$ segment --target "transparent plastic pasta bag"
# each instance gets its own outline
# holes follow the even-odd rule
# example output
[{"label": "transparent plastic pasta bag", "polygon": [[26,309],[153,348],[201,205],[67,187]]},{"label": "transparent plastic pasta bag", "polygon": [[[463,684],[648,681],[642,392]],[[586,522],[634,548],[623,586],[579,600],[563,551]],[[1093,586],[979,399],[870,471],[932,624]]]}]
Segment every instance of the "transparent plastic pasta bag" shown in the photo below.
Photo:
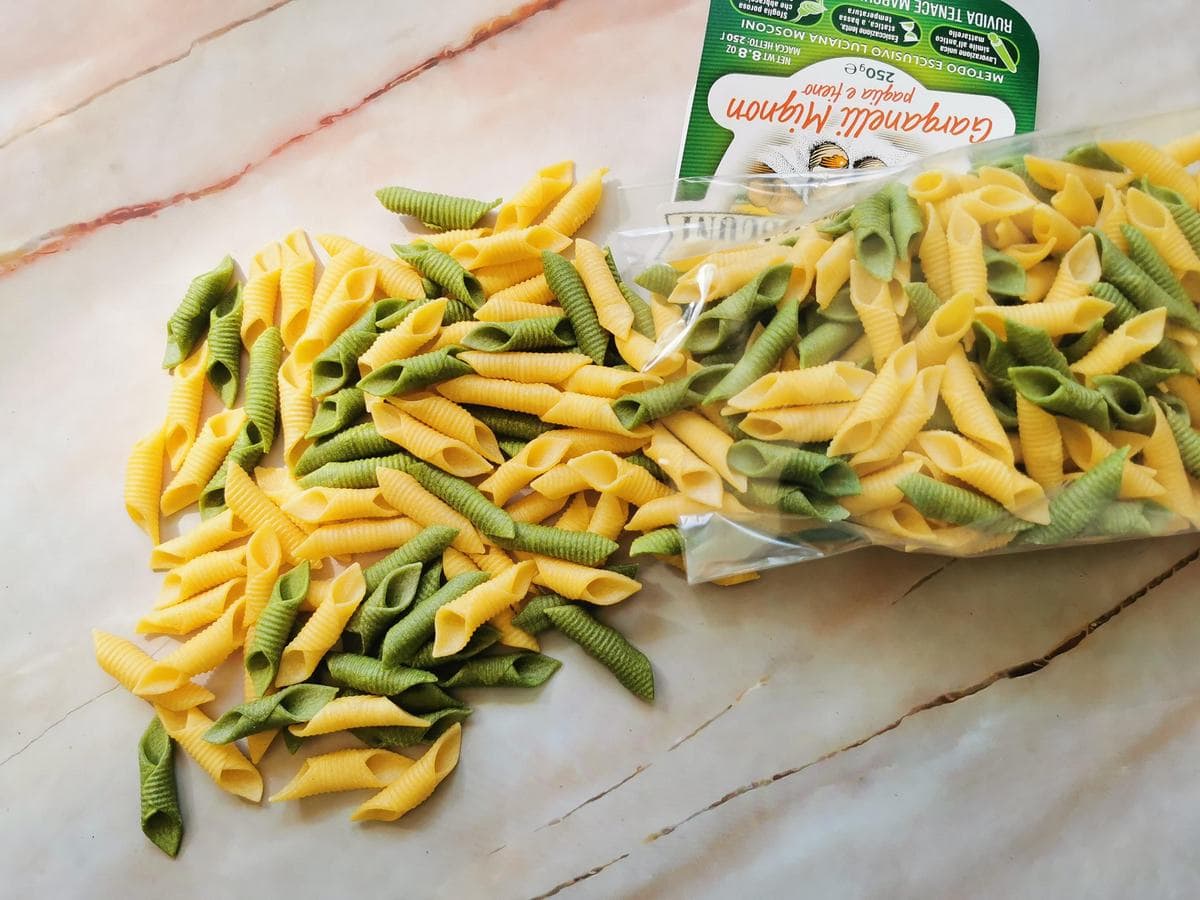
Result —
[{"label": "transparent plastic pasta bag", "polygon": [[1196,528],[1200,503],[1200,110],[1063,133],[1035,133],[943,153],[897,169],[828,177],[712,179],[696,184],[626,188],[615,250],[627,291],[638,293],[649,314],[637,368],[662,375],[663,385],[618,399],[613,406],[624,427],[652,429],[646,457],[677,492],[640,508],[629,526],[642,532],[633,552],[682,557],[691,582],[715,580],[877,544],[903,551],[965,556],[1178,533]]}]

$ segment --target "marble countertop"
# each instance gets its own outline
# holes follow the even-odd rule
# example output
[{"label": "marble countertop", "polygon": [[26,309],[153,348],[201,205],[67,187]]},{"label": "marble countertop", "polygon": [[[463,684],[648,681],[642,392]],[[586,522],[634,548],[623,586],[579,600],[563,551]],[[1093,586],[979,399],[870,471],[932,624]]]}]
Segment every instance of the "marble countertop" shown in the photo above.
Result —
[{"label": "marble countertop", "polygon": [[[423,808],[390,827],[354,827],[343,798],[256,808],[218,792],[193,766],[180,766],[188,829],[180,858],[167,860],[138,831],[135,744],[147,714],[91,662],[90,627],[126,633],[158,583],[145,567],[146,539],[126,521],[120,497],[125,452],[159,415],[168,385],[157,368],[163,319],[189,277],[228,251],[241,259],[294,227],[347,233],[382,247],[401,230],[370,196],[375,185],[403,180],[487,197],[514,188],[535,165],[573,156],[583,171],[605,164],[625,184],[671,177],[708,5],[697,0],[449,0],[439,5],[368,0],[224,0],[216,3],[119,0],[98,13],[80,0],[12,6],[0,39],[0,369],[6,389],[0,482],[0,671],[5,687],[0,735],[0,872],[12,897],[402,895],[416,897],[804,896],[809,897],[1193,897],[1200,893],[1200,670],[1199,537],[957,562],[871,550],[771,573],[752,588],[688,588],[671,569],[649,566],[646,589],[611,617],[655,662],[660,694],[653,708],[636,701],[578,656],[538,693],[500,692],[471,718],[460,769]],[[1198,100],[1194,6],[1174,0],[1130,8],[1124,0],[1015,0],[1042,40],[1041,124],[1066,127],[1180,107]],[[600,236],[615,224],[614,203],[588,228]],[[267,760],[272,785],[289,776],[285,758]]]}]

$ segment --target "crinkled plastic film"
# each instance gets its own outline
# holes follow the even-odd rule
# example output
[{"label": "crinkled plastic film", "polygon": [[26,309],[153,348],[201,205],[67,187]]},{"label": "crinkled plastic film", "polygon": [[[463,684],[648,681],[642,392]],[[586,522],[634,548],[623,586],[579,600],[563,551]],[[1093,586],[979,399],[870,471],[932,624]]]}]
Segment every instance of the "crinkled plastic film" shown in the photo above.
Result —
[{"label": "crinkled plastic film", "polygon": [[[1036,206],[1009,216],[971,212],[988,255],[978,270],[988,277],[988,295],[974,303],[970,326],[941,361],[930,340],[922,343],[924,381],[926,396],[938,396],[932,416],[920,409],[905,421],[923,420],[916,437],[880,463],[852,464],[886,437],[895,438],[899,406],[890,407],[881,432],[855,453],[836,454],[827,429],[816,438],[767,441],[845,461],[862,481],[914,455],[924,460],[909,473],[890,519],[885,509],[821,517],[842,499],[768,473],[741,491],[726,479],[723,490],[734,499],[719,509],[692,503],[677,521],[688,579],[692,583],[721,579],[872,546],[953,556],[970,556],[1156,536],[1194,530],[1200,508],[1200,380],[1200,332],[1186,324],[1200,301],[1200,270],[1188,261],[1199,240],[1200,109],[1066,132],[1039,132],[941,153],[901,168],[826,175],[703,179],[704,200],[670,200],[699,193],[675,183],[622,188],[623,222],[612,246],[627,283],[655,305],[669,300],[641,286],[640,274],[667,264],[680,277],[688,272],[694,296],[659,315],[654,353],[644,370],[681,351],[691,360],[701,317],[734,292],[706,256],[738,248],[783,245],[898,184],[933,183],[942,171],[965,188],[932,201],[944,233],[956,210],[975,201],[950,199],[988,184],[1027,186]],[[930,219],[922,206],[921,232],[911,241],[911,274],[892,269],[891,305],[907,348],[929,324],[913,316],[924,287],[904,288],[904,281],[930,284],[920,251]],[[1112,373],[1095,374],[1101,354],[1079,363],[1135,316],[1139,330],[1163,339]],[[988,431],[974,432],[969,402],[957,399],[952,413],[943,386],[950,377],[956,399],[977,384],[1009,441],[1013,460]],[[1060,481],[1047,478],[1042,454],[1031,470],[1021,454],[1048,421],[1059,428],[1063,461]],[[1074,235],[1097,249],[1082,270],[1099,276],[1081,287],[1053,283]],[[737,440],[760,440],[739,430],[752,413],[723,402],[690,406]],[[873,352],[890,347],[886,333],[858,339],[854,366],[879,378]],[[748,306],[755,319],[740,324],[751,349],[788,297],[770,309]],[[1093,402],[1103,386],[1120,399],[1100,421],[1059,399]],[[799,341],[820,322],[811,286],[799,300]],[[853,299],[835,298],[828,307],[840,315],[876,316],[857,289]],[[1083,322],[1062,326],[1059,306],[1028,312],[1032,306],[1086,300]],[[991,295],[993,269],[999,286],[1004,268],[1028,295]],[[774,375],[797,365],[796,344],[768,369]],[[709,360],[737,364],[748,354],[744,343]],[[1032,174],[1020,163],[1028,157],[1072,162],[1067,168],[1052,162]],[[1172,150],[1174,165],[1143,153],[1144,145]],[[988,460],[998,460],[1011,484],[998,488]],[[960,291],[953,290],[924,313],[943,311]],[[956,216],[954,240],[977,229]],[[1050,233],[1057,245],[1040,259],[1037,252]],[[866,263],[854,236],[859,277]],[[916,388],[912,379],[903,381],[902,401]],[[1139,416],[1121,408],[1125,402],[1142,405]],[[1138,272],[1120,268],[1133,255]],[[1090,257],[1089,248],[1079,247],[1074,257]]]}]

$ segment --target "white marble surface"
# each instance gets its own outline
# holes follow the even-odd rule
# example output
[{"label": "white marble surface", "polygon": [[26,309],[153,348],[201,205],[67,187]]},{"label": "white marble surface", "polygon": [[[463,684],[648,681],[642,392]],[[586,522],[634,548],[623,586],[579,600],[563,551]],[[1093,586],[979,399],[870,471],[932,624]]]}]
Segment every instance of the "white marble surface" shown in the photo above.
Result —
[{"label": "white marble surface", "polygon": [[[770,574],[755,588],[687,588],[673,572],[652,567],[646,590],[612,617],[655,660],[660,692],[654,708],[636,702],[552,637],[546,645],[569,661],[542,691],[483,697],[466,733],[462,767],[425,807],[392,827],[354,827],[342,798],[258,809],[219,793],[194,767],[180,765],[188,831],[179,860],[166,860],[138,831],[134,745],[147,709],[112,686],[90,659],[90,626],[126,633],[157,585],[145,566],[145,538],[124,519],[119,487],[126,447],[159,416],[168,385],[158,370],[163,320],[189,276],[228,250],[241,258],[293,227],[345,232],[382,247],[401,231],[370,197],[374,185],[405,180],[482,195],[511,190],[534,165],[568,156],[633,184],[671,176],[707,4],[680,0],[569,0],[518,5],[515,0],[457,0],[440,4],[300,0],[162,4],[122,0],[97,11],[85,3],[13,6],[0,33],[0,311],[5,424],[0,471],[0,671],[6,687],[0,745],[0,867],[6,896],[213,897],[222,881],[236,894],[535,897],[561,888],[563,896],[1060,897],[1195,897],[1200,891],[1197,859],[1200,728],[1197,537],[965,562],[871,551]],[[1136,28],[1121,0],[1021,2],[1042,43],[1041,122],[1061,127],[1174,108],[1198,100],[1195,10],[1184,0],[1139,6]],[[282,784],[295,764],[276,746],[265,763],[269,788]],[[602,236],[616,221],[612,202],[591,229]]]}]

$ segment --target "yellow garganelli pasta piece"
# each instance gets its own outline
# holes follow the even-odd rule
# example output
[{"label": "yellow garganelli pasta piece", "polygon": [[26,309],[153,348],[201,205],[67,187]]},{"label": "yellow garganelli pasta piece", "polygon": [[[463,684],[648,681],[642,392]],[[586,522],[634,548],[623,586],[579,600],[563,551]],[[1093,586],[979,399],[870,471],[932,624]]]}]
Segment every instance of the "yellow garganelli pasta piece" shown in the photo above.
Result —
[{"label": "yellow garganelli pasta piece", "polygon": [[941,388],[941,396],[959,432],[976,443],[987,452],[1007,464],[1012,465],[1014,461],[1011,444],[960,345],[951,353],[946,362],[946,369]]},{"label": "yellow garganelli pasta piece", "polygon": [[993,330],[1002,338],[1007,338],[1006,322],[1011,321],[1035,328],[1044,329],[1051,337],[1084,332],[1098,319],[1103,318],[1112,307],[1111,303],[1091,295],[1061,300],[1024,304],[1020,306],[988,307],[977,309],[976,319]]},{"label": "yellow garganelli pasta piece", "polygon": [[1098,211],[1094,200],[1079,178],[1072,173],[1067,175],[1063,189],[1054,194],[1050,201],[1050,205],[1077,227],[1093,226],[1098,218]]},{"label": "yellow garganelli pasta piece", "polygon": [[946,366],[938,365],[921,369],[903,396],[895,412],[888,421],[878,439],[869,447],[855,454],[850,463],[857,469],[877,467],[899,458],[902,452],[934,414]]},{"label": "yellow garganelli pasta piece", "polygon": [[491,619],[488,624],[500,633],[498,643],[505,646],[528,650],[535,652],[540,652],[540,644],[535,636],[512,624],[512,620],[515,614],[514,609],[508,608],[503,610]]},{"label": "yellow garganelli pasta piece", "polygon": [[639,582],[624,575],[604,569],[590,567],[547,556],[528,554],[529,558],[536,564],[537,570],[532,582],[571,599],[581,600],[597,605],[610,605],[620,602],[639,590],[641,586]]},{"label": "yellow garganelli pasta piece", "polygon": [[1031,232],[1035,240],[1040,241],[1055,240],[1058,246],[1074,246],[1082,237],[1082,231],[1061,213],[1053,207],[1047,204],[1039,204],[1032,212]]},{"label": "yellow garganelli pasta piece", "polygon": [[1021,453],[1027,474],[1047,491],[1055,490],[1063,485],[1064,458],[1063,441],[1056,418],[1019,393],[1016,397],[1016,409]]},{"label": "yellow garganelli pasta piece", "polygon": [[535,277],[544,270],[539,258],[525,260],[477,269],[473,272],[487,297]]},{"label": "yellow garganelli pasta piece", "polygon": [[790,248],[775,244],[760,244],[748,247],[716,252],[711,254],[694,267],[681,276],[669,297],[669,302],[677,304],[688,304],[700,301],[708,301],[726,296],[747,284],[765,268],[784,262]]},{"label": "yellow garganelli pasta piece", "polygon": [[310,597],[316,596],[320,598],[313,614],[282,651],[275,683],[278,688],[305,681],[312,675],[320,661],[339,639],[345,626],[364,598],[366,589],[365,580],[359,563],[354,563],[331,580],[313,583],[310,589]]},{"label": "yellow garganelli pasta piece", "polygon": [[252,256],[248,271],[248,278],[253,279],[267,272],[280,269],[282,265],[282,248],[279,242],[273,241],[265,246]]},{"label": "yellow garganelli pasta piece", "polygon": [[947,230],[947,240],[952,288],[954,293],[968,292],[975,300],[976,304],[983,305],[993,303],[987,291],[987,272],[983,253],[982,232],[978,222],[963,210],[957,209],[949,215]]},{"label": "yellow garganelli pasta piece", "polygon": [[312,424],[314,413],[312,395],[312,370],[310,366],[301,365],[290,355],[282,365],[278,373],[279,411],[282,430],[282,442],[285,462],[288,468],[294,468],[300,457],[312,442],[305,436]]},{"label": "yellow garganelli pasta piece", "polygon": [[219,618],[173,650],[169,655],[155,662],[153,666],[143,674],[135,687],[135,694],[150,698],[176,690],[186,685],[192,677],[213,670],[242,646],[245,633],[244,621],[245,601],[242,597],[229,606]]},{"label": "yellow garganelli pasta piece", "polygon": [[898,481],[907,476],[921,472],[925,465],[924,459],[916,453],[906,451],[902,454],[899,462],[860,478],[860,494],[839,498],[840,504],[855,517],[872,511],[894,507],[904,501],[904,495],[896,485]]},{"label": "yellow garganelli pasta piece", "polygon": [[564,461],[570,448],[570,442],[557,436],[553,431],[538,437],[528,443],[513,457],[499,466],[489,477],[479,484],[479,489],[490,495],[496,504],[503,505],[519,491],[526,487],[535,479]]},{"label": "yellow garganelli pasta piece", "polygon": [[648,531],[668,525],[677,525],[682,516],[703,515],[719,512],[724,515],[738,516],[746,514],[748,510],[731,494],[726,493],[722,498],[722,502],[720,508],[714,508],[681,494],[673,494],[663,499],[652,501],[636,510],[627,524],[627,530],[636,531]]},{"label": "yellow garganelli pasta piece", "polygon": [[603,450],[585,454],[570,461],[567,465],[581,476],[592,489],[615,496],[640,507],[649,501],[671,495],[672,491],[656,479],[645,469],[627,461],[613,453]]},{"label": "yellow garganelli pasta piece", "polygon": [[295,346],[307,327],[314,293],[315,262],[312,258],[304,259],[295,258],[286,262],[280,276],[279,289],[281,299],[280,314],[280,329],[284,344],[290,350]]},{"label": "yellow garganelli pasta piece", "polygon": [[[329,251],[327,247],[323,247],[330,255],[330,260],[324,267],[313,291],[309,311],[310,321],[319,315],[339,284],[351,270],[368,265],[365,248],[347,240],[345,245],[337,252]],[[319,244],[323,238],[340,242],[334,235],[317,236]]]},{"label": "yellow garganelli pasta piece", "polygon": [[245,409],[237,408],[217,413],[208,419],[195,442],[188,451],[182,465],[163,491],[160,501],[162,514],[171,515],[198,501],[201,493],[224,459],[246,419]]},{"label": "yellow garganelli pasta piece", "polygon": [[352,748],[310,757],[304,760],[299,771],[287,785],[268,799],[272,802],[300,799],[321,794],[364,789],[380,789],[395,781],[413,765],[413,760],[401,754],[379,749]]},{"label": "yellow garganelli pasta piece", "polygon": [[493,233],[493,229],[488,227],[479,227],[468,229],[456,229],[433,234],[423,234],[418,239],[422,242],[448,254],[459,244],[465,241],[487,236]]},{"label": "yellow garganelli pasta piece", "polygon": [[200,344],[187,358],[174,369],[164,425],[164,445],[172,471],[179,471],[197,435],[206,379],[207,341]]},{"label": "yellow garganelli pasta piece", "polygon": [[1026,273],[1026,291],[1019,298],[1026,303],[1035,303],[1044,299],[1050,289],[1057,274],[1058,266],[1054,261],[1048,259],[1032,266]]},{"label": "yellow garganelli pasta piece", "polygon": [[887,509],[879,509],[861,514],[857,517],[859,522],[865,526],[905,540],[905,550],[926,546],[932,542],[934,531],[926,519],[908,503],[901,503]]},{"label": "yellow garganelli pasta piece", "polygon": [[406,316],[400,324],[378,336],[369,348],[358,359],[360,373],[364,376],[388,362],[413,356],[427,344],[437,338],[441,330],[446,299],[439,298],[422,305]]},{"label": "yellow garganelli pasta piece", "polygon": [[663,425],[656,423],[646,454],[659,465],[681,494],[713,507],[719,507],[724,490],[722,478],[713,467],[696,455],[690,448],[677,438]]},{"label": "yellow garganelli pasta piece", "polygon": [[1200,259],[1170,212],[1159,200],[1137,189],[1130,189],[1126,195],[1126,213],[1130,224],[1138,228],[1168,264],[1175,269],[1186,271],[1200,271]]},{"label": "yellow garganelli pasta piece", "polygon": [[1027,155],[1024,159],[1029,175],[1041,186],[1052,191],[1061,191],[1066,185],[1067,175],[1074,174],[1093,198],[1103,197],[1107,184],[1120,189],[1131,181],[1134,176],[1129,173],[1094,169],[1063,161]]},{"label": "yellow garganelli pasta piece", "polygon": [[504,459],[495,436],[491,429],[473,417],[467,410],[446,398],[433,394],[417,396],[388,398],[390,404],[444,435],[462,442],[488,460],[500,464]]},{"label": "yellow garganelli pasta piece", "polygon": [[258,486],[272,502],[281,507],[289,501],[300,495],[304,490],[294,478],[287,467],[266,467],[260,466],[255,469],[254,480]]},{"label": "yellow garganelli pasta piece", "polygon": [[806,297],[814,285],[816,277],[816,267],[820,260],[831,247],[833,242],[812,230],[805,233],[799,238],[788,253],[785,262],[792,264],[792,273],[783,300],[794,299],[801,300]]},{"label": "yellow garganelli pasta piece", "polygon": [[567,236],[573,236],[594,213],[598,207],[603,194],[603,177],[608,171],[607,166],[595,170],[571,187],[551,209],[541,223]]},{"label": "yellow garganelli pasta piece", "polygon": [[279,287],[282,271],[277,267],[250,278],[243,291],[243,310],[240,330],[243,344],[247,348],[251,347],[259,335],[274,324],[276,303],[279,295]]},{"label": "yellow garganelli pasta piece", "polygon": [[1184,167],[1167,152],[1145,142],[1133,140],[1099,142],[1101,149],[1131,171],[1134,176],[1146,176],[1151,182],[1181,194],[1193,208],[1200,205],[1200,188]]},{"label": "yellow garganelli pasta piece", "polygon": [[851,262],[851,302],[861,321],[869,344],[876,369],[880,368],[886,361],[903,343],[899,318],[893,306],[891,295],[887,285],[879,285],[877,289],[869,294],[863,294],[854,290],[855,275],[853,274],[858,267],[857,262]]},{"label": "yellow garganelli pasta piece", "polygon": [[560,384],[565,392],[580,393],[610,399],[615,399],[625,394],[644,390],[663,384],[663,378],[646,373],[626,371],[605,366],[587,365],[576,370]]},{"label": "yellow garganelli pasta piece", "polygon": [[961,210],[982,225],[1022,214],[1031,210],[1036,204],[1036,200],[1026,191],[1017,190],[1009,186],[997,184],[985,184],[958,196],[955,208]]},{"label": "yellow garganelli pasta piece", "polygon": [[562,392],[554,404],[541,413],[541,418],[546,422],[576,428],[607,432],[620,435],[631,436],[636,434],[623,426],[613,410],[610,402],[607,398],[572,392]]},{"label": "yellow garganelli pasta piece", "polygon": [[1046,259],[1056,248],[1056,242],[1052,239],[1044,242],[1015,243],[1003,248],[1006,254],[1016,261],[1022,268],[1028,271]]},{"label": "yellow garganelli pasta piece", "polygon": [[571,239],[545,224],[530,226],[516,230],[495,232],[491,235],[462,242],[457,245],[451,255],[462,267],[470,271],[490,266],[495,266],[537,258],[545,251],[558,253],[571,245]]},{"label": "yellow garganelli pasta piece", "polygon": [[572,496],[568,505],[553,526],[561,530],[577,532],[586,531],[590,523],[593,511],[583,490]]},{"label": "yellow garganelli pasta piece", "polygon": [[917,334],[913,340],[916,350],[918,366],[922,368],[947,362],[955,349],[961,349],[961,342],[970,330],[975,317],[975,298],[971,293],[963,292],[954,295],[936,310],[928,322]]},{"label": "yellow garganelli pasta piece", "polygon": [[[151,657],[130,641],[108,633],[93,629],[92,634],[96,660],[101,668],[131,693],[145,674],[156,663]],[[189,682],[167,693],[157,695],[154,699],[157,704],[166,708],[181,710],[213,701],[214,695],[204,687]]]},{"label": "yellow garganelli pasta piece", "polygon": [[[899,405],[901,398],[915,379],[917,372],[916,346],[910,343],[905,345],[891,355],[861,397],[843,417],[834,434],[828,451],[830,455],[852,455],[868,448],[878,437],[886,421]],[[744,420],[742,426],[745,431],[746,426]]]},{"label": "yellow garganelli pasta piece", "polygon": [[202,521],[194,528],[172,539],[159,544],[153,549],[150,559],[150,568],[157,570],[174,568],[211,550],[218,549],[250,534],[250,530],[227,508],[217,515]]},{"label": "yellow garganelli pasta piece", "polygon": [[567,504],[567,496],[549,498],[532,490],[508,504],[504,509],[514,521],[529,524],[536,524],[541,523],[560,511]]},{"label": "yellow garganelli pasta piece", "polygon": [[627,501],[613,494],[600,494],[587,527],[588,531],[616,541],[622,532],[629,517],[629,505]]},{"label": "yellow garganelli pasta piece", "polygon": [[[1063,418],[1058,420],[1062,443],[1071,462],[1084,472],[1089,471],[1115,451],[1116,446],[1100,433],[1078,421]],[[1135,463],[1127,458],[1123,469],[1119,497],[1123,499],[1154,499],[1165,504],[1161,499],[1166,492],[1166,488],[1157,479],[1155,469]],[[1141,449],[1150,441],[1146,437]]]},{"label": "yellow garganelli pasta piece", "polygon": [[1185,135],[1169,142],[1162,147],[1163,152],[1182,167],[1187,167],[1200,160],[1200,132],[1196,132],[1189,135]]},{"label": "yellow garganelli pasta piece", "polygon": [[266,605],[283,563],[283,551],[277,536],[273,531],[264,528],[254,532],[246,547],[245,621],[246,627],[252,627]]},{"label": "yellow garganelli pasta piece", "polygon": [[159,425],[154,431],[137,441],[131,451],[126,464],[124,487],[124,500],[126,511],[132,521],[150,537],[152,543],[158,545],[160,538],[159,502],[162,487],[164,454],[165,450],[164,427]]},{"label": "yellow garganelli pasta piece", "polygon": [[563,315],[563,310],[559,307],[546,304],[529,303],[497,296],[484,302],[475,313],[475,323],[504,322],[515,322],[527,319],[546,318],[553,318]]},{"label": "yellow garganelli pasta piece", "polygon": [[822,309],[827,308],[841,289],[850,279],[852,263],[856,260],[856,243],[853,233],[847,232],[836,239],[814,265],[814,287],[817,304]]},{"label": "yellow garganelli pasta piece", "polygon": [[1169,391],[1179,397],[1187,407],[1192,421],[1200,424],[1200,381],[1196,377],[1184,374],[1177,374],[1164,381]]},{"label": "yellow garganelli pasta piece", "polygon": [[732,470],[725,459],[733,442],[731,437],[703,416],[689,410],[682,410],[660,420],[667,429],[701,459],[707,463],[728,483],[740,492],[746,490],[747,484],[746,477]]},{"label": "yellow garganelli pasta piece", "polygon": [[422,527],[412,520],[401,516],[387,519],[365,519],[333,523],[319,527],[308,535],[297,551],[299,558],[316,561],[329,557],[347,557],[352,555],[393,549],[412,539],[421,531]]},{"label": "yellow garganelli pasta piece", "polygon": [[421,459],[459,477],[472,477],[490,472],[494,468],[482,455],[462,441],[448,436],[432,428],[381,398],[372,397],[368,401],[367,406],[379,434]]},{"label": "yellow garganelli pasta piece", "polygon": [[1156,401],[1152,401],[1155,413],[1155,428],[1142,450],[1142,457],[1146,466],[1154,470],[1156,481],[1165,489],[1165,493],[1156,499],[1165,507],[1187,519],[1194,525],[1198,514],[1197,505],[1188,476],[1180,456],[1179,449],[1160,404]]},{"label": "yellow garganelli pasta piece", "polygon": [[1045,300],[1049,302],[1078,298],[1089,295],[1093,286],[1101,279],[1101,264],[1095,238],[1090,233],[1075,243],[1063,257]]},{"label": "yellow garganelli pasta piece", "polygon": [[437,610],[435,617],[435,633],[433,645],[434,658],[451,655],[462,650],[479,626],[519,601],[527,594],[537,569],[533,561],[526,560],[510,566],[502,572],[447,603]]},{"label": "yellow garganelli pasta piece", "polygon": [[[1022,253],[1021,248],[1030,246],[1037,248],[1043,246],[1039,244],[1028,245],[1028,235],[1010,218],[1004,218],[991,223],[984,227],[984,241],[1016,258],[1011,248],[1017,248],[1017,253]],[[1049,253],[1048,248],[1043,257]]]},{"label": "yellow garganelli pasta piece", "polygon": [[526,384],[506,379],[488,378],[478,375],[465,375],[437,384],[436,389],[439,394],[454,402],[480,405],[543,416],[560,398],[561,392],[548,384]]},{"label": "yellow garganelli pasta piece", "polygon": [[628,454],[643,448],[651,434],[651,425],[641,425],[628,436],[577,428],[561,428],[540,437],[548,437],[551,433],[555,439],[567,441],[569,445],[566,455],[568,459],[598,450],[606,450],[619,454]]},{"label": "yellow garganelli pasta piece", "polygon": [[379,288],[389,297],[409,299],[421,298],[423,294],[420,275],[405,261],[365,248],[345,237],[329,234],[317,235],[318,242],[333,257],[355,248],[359,249],[363,262],[359,265],[370,265],[376,267],[379,273]]},{"label": "yellow garganelli pasta piece", "polygon": [[479,567],[469,555],[449,546],[443,553],[442,560],[444,576],[448,579],[455,577],[461,574],[480,571]]},{"label": "yellow garganelli pasta piece", "polygon": [[367,820],[394,821],[425,801],[457,765],[461,742],[461,724],[455,723],[443,733],[417,761],[384,789],[358,807],[350,818],[356,821]]},{"label": "yellow garganelli pasta piece", "polygon": [[624,337],[614,336],[614,342],[621,357],[637,371],[665,378],[669,377],[685,366],[685,356],[677,351],[663,352],[655,341],[634,330]]},{"label": "yellow garganelli pasta piece", "polygon": [[242,754],[233,743],[223,744],[208,743],[202,736],[213,724],[213,720],[195,707],[182,711],[173,711],[156,705],[156,711],[167,733],[210,777],[221,789],[255,803],[262,799],[263,783],[260,773]]},{"label": "yellow garganelli pasta piece", "polygon": [[532,490],[545,497],[554,499],[563,498],[589,489],[589,485],[579,472],[564,463],[560,463],[532,481],[529,486]]},{"label": "yellow garganelli pasta piece", "polygon": [[1164,328],[1164,336],[1172,339],[1188,348],[1200,346],[1200,334],[1185,326],[1173,323],[1168,321]]},{"label": "yellow garganelli pasta piece", "polygon": [[1048,505],[1044,491],[1038,483],[1002,460],[996,458],[958,434],[944,431],[927,431],[919,434],[916,439],[918,445],[939,470],[972,486],[995,500],[1018,517],[1041,524],[1049,522]]},{"label": "yellow garganelli pasta piece", "polygon": [[1099,375],[1116,373],[1162,342],[1167,310],[1161,307],[1140,314],[1120,325],[1113,333],[1106,336],[1083,357],[1070,366],[1071,370],[1088,378]]},{"label": "yellow garganelli pasta piece", "polygon": [[752,437],[764,440],[781,440],[802,443],[831,440],[853,412],[853,405],[848,403],[831,404],[780,408],[750,412],[740,423],[740,428]]},{"label": "yellow garganelli pasta piece", "polygon": [[155,608],[159,609],[173,605],[196,594],[234,578],[244,576],[247,572],[245,547],[236,547],[231,549],[211,551],[195,558],[172,570],[165,576]]},{"label": "yellow garganelli pasta piece", "polygon": [[1106,189],[1099,211],[1096,223],[1096,227],[1115,243],[1122,252],[1126,252],[1128,248],[1127,242],[1121,230],[1121,226],[1128,223],[1128,218],[1125,206],[1124,195],[1110,184]]},{"label": "yellow garganelli pasta piece", "polygon": [[378,269],[373,266],[361,266],[349,270],[323,304],[318,304],[315,298],[306,330],[293,349],[291,358],[299,366],[307,367],[350,325],[364,312],[374,299],[378,280]]},{"label": "yellow garganelli pasta piece", "polygon": [[274,531],[280,542],[286,562],[294,562],[298,559],[297,550],[306,535],[254,482],[239,466],[231,466],[228,471],[225,497],[227,505],[241,519],[253,528],[267,528]]},{"label": "yellow garganelli pasta piece", "polygon": [[624,338],[632,331],[634,323],[633,311],[622,295],[608,266],[604,253],[598,245],[583,239],[576,239],[575,244],[575,265],[591,299],[601,326],[610,333]]},{"label": "yellow garganelli pasta piece", "polygon": [[426,490],[410,475],[397,469],[377,469],[379,486],[385,499],[400,513],[407,516],[423,526],[438,525],[448,525],[459,530],[451,546],[465,553],[483,553],[485,548],[480,535],[466,517]]},{"label": "yellow garganelli pasta piece", "polygon": [[290,726],[289,731],[298,737],[309,737],[349,730],[354,728],[395,726],[406,727],[426,727],[430,724],[427,720],[408,713],[387,697],[360,695],[335,698],[322,707],[310,721]]},{"label": "yellow garganelli pasta piece", "polygon": [[153,610],[138,621],[135,630],[140,634],[152,633],[174,635],[187,634],[210,624],[218,619],[228,607],[244,596],[245,577],[238,577],[207,589],[187,599],[163,608]]},{"label": "yellow garganelli pasta piece", "polygon": [[524,228],[530,225],[571,188],[574,178],[574,161],[566,160],[542,168],[507,201],[497,211],[495,230],[498,232]]},{"label": "yellow garganelli pasta piece", "polygon": [[949,297],[954,292],[948,239],[942,219],[931,204],[925,204],[926,228],[918,245],[918,257],[927,282],[932,290],[940,297]]},{"label": "yellow garganelli pasta piece", "polygon": [[551,303],[555,298],[543,273],[498,292],[488,299],[499,305],[510,303],[519,303],[525,305],[546,305]]},{"label": "yellow garganelli pasta piece", "polygon": [[1033,196],[1029,186],[1021,176],[1012,170],[999,168],[994,166],[982,166],[976,171],[982,185],[1001,185],[1028,196]]},{"label": "yellow garganelli pasta piece", "polygon": [[290,256],[297,261],[314,259],[307,234],[303,229],[295,229],[290,232],[279,242],[281,253],[281,264],[287,266]]},{"label": "yellow garganelli pasta piece", "polygon": [[480,570],[485,572],[494,578],[506,571],[514,565],[514,560],[498,547],[489,545],[485,553],[473,556],[472,560]]},{"label": "yellow garganelli pasta piece", "polygon": [[499,352],[467,351],[459,354],[458,358],[470,365],[478,376],[488,379],[496,379],[525,384],[544,384],[551,385],[564,382],[575,372],[592,362],[589,356],[579,353],[548,353],[529,351],[505,351]]},{"label": "yellow garganelli pasta piece", "polygon": [[683,326],[682,313],[679,307],[669,303],[659,295],[655,294],[650,304],[656,334],[662,341],[670,341],[676,338]]},{"label": "yellow garganelli pasta piece", "polygon": [[814,367],[783,372],[772,372],[762,376],[751,385],[728,401],[730,411],[748,411],[774,409],[786,407],[849,402],[859,399],[874,380],[874,374],[847,363],[835,361]]},{"label": "yellow garganelli pasta piece", "polygon": [[294,497],[281,504],[281,509],[298,524],[314,526],[353,519],[382,518],[396,517],[397,513],[383,498],[378,488],[367,488],[357,489],[316,486],[301,491]]}]

